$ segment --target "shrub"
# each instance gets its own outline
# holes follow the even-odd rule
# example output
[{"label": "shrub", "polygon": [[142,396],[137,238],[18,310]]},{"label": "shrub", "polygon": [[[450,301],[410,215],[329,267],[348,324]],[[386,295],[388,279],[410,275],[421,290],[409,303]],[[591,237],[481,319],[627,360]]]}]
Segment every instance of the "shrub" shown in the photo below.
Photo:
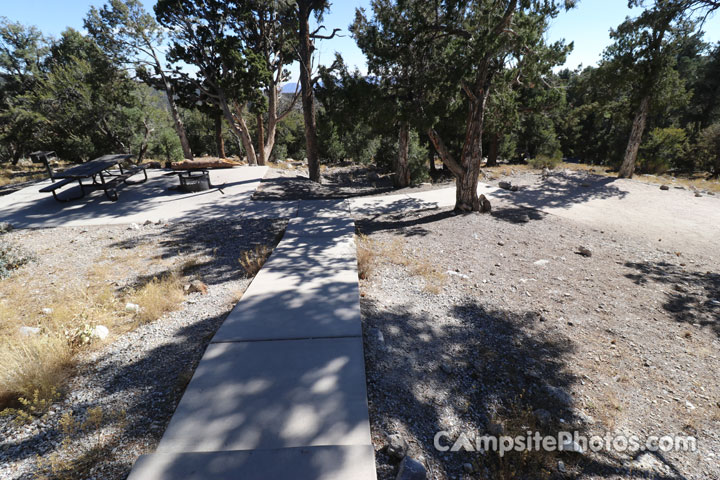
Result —
[{"label": "shrub", "polygon": [[720,176],[720,123],[716,123],[706,128],[700,133],[698,141],[698,152],[700,159],[700,164],[703,170],[710,172],[715,177]]},{"label": "shrub", "polygon": [[30,259],[30,257],[8,242],[0,240],[0,279],[6,278],[10,276],[12,272],[27,263]]},{"label": "shrub", "polygon": [[238,261],[249,277],[254,277],[260,270],[272,252],[271,248],[264,245],[257,245],[254,250],[243,251]]},{"label": "shrub", "polygon": [[377,246],[375,241],[371,239],[366,235],[361,234],[356,237],[357,253],[358,275],[359,279],[366,279],[371,275],[375,268],[377,259]]},{"label": "shrub", "polygon": [[652,130],[643,144],[640,149],[637,168],[640,173],[655,174],[661,174],[672,168],[683,168],[688,169],[688,165],[685,159],[688,149],[687,136],[685,130],[678,128],[657,128]]},{"label": "shrub", "polygon": [[559,165],[562,159],[560,152],[558,152],[552,155],[548,155],[540,154],[531,159],[528,160],[528,164],[533,168],[538,169],[548,168],[549,169],[553,169]]}]

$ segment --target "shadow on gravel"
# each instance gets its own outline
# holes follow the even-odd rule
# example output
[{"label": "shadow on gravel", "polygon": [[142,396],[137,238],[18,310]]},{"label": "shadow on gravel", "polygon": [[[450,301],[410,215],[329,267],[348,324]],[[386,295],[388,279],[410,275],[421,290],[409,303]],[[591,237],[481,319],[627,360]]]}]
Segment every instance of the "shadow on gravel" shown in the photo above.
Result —
[{"label": "shadow on gravel", "polygon": [[[411,313],[409,306],[394,305],[390,310],[367,298],[361,300],[363,316],[369,403],[375,436],[396,433],[395,425],[403,425],[422,445],[423,455],[433,457],[428,463],[441,478],[466,478],[463,465],[472,463],[476,478],[523,479],[598,478],[614,478],[628,473],[624,462],[612,454],[580,455],[570,452],[510,452],[502,456],[492,452],[438,452],[434,446],[435,435],[441,431],[451,432],[451,439],[443,438],[440,443],[450,447],[463,431],[473,443],[476,435],[523,437],[530,431],[556,437],[560,431],[587,433],[590,419],[581,411],[569,391],[578,380],[570,371],[566,358],[575,349],[571,339],[545,336],[533,330],[533,325],[542,319],[533,312],[521,314],[486,307],[472,300],[448,308],[447,315],[459,321],[440,327],[435,319]],[[382,450],[376,453],[380,480],[395,479],[398,462]],[[658,480],[680,480],[680,475],[647,475],[637,469],[633,478],[652,478]],[[558,472],[558,460],[564,461],[568,476]]]},{"label": "shadow on gravel", "polygon": [[369,234],[384,231],[392,231],[402,229],[403,236],[424,236],[432,232],[422,227],[424,225],[456,216],[452,210],[435,210],[426,210],[409,214],[381,214],[366,218],[356,220],[356,227],[359,232],[365,234]]},{"label": "shadow on gravel", "polygon": [[312,200],[353,198],[353,197],[382,194],[393,190],[392,181],[389,175],[382,176],[372,169],[365,167],[352,166],[341,168],[336,168],[322,173],[322,184],[310,181],[308,177],[299,175],[293,178],[264,178],[253,195],[253,199],[270,201],[283,200]]},{"label": "shadow on gravel", "polygon": [[645,285],[651,282],[672,287],[665,292],[666,300],[662,307],[677,321],[681,323],[696,324],[710,328],[720,337],[720,273],[708,271],[704,273],[700,272],[687,271],[681,266],[663,262],[652,262],[640,263],[626,262],[625,266],[633,271],[624,275],[639,285]]},{"label": "shadow on gravel", "polygon": [[196,256],[208,256],[213,260],[199,263],[185,272],[197,276],[204,282],[210,285],[238,279],[247,276],[240,264],[239,259],[243,251],[254,250],[256,246],[265,245],[273,249],[280,240],[287,222],[283,220],[257,219],[231,220],[203,220],[199,218],[195,221],[169,223],[160,230],[151,230],[149,233],[113,244],[113,248],[132,249],[146,243],[151,243],[162,246],[164,259],[182,255],[189,257]]},{"label": "shadow on gravel", "polygon": [[[582,176],[574,174],[567,175],[560,173],[548,177],[538,183],[515,192],[507,190],[500,190],[494,193],[493,196],[516,205],[535,209],[552,208],[568,208],[576,204],[587,202],[592,200],[612,198],[623,198],[628,194],[613,183],[618,179],[603,176],[593,175]],[[528,218],[531,220],[542,219],[541,218]]]}]

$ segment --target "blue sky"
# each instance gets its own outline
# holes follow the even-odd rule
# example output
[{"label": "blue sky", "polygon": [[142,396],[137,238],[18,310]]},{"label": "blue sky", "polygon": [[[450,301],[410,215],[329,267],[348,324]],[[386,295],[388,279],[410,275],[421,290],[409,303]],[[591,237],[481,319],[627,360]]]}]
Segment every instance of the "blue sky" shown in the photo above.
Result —
[{"label": "blue sky", "polygon": [[[563,38],[574,43],[574,52],[569,56],[566,66],[574,69],[580,64],[585,66],[596,64],[602,51],[610,42],[608,33],[610,29],[622,22],[626,16],[637,14],[627,9],[627,0],[581,0],[577,8],[562,14],[553,21],[548,36],[548,40],[555,41]],[[81,30],[83,20],[91,5],[101,6],[105,2],[101,0],[90,1],[76,0],[0,0],[0,15],[7,17],[11,20],[36,26],[46,34],[58,36],[68,25]],[[363,0],[354,2],[337,0],[333,2],[331,12],[325,17],[325,24],[330,30],[336,27],[342,29],[345,36],[322,42],[318,46],[318,59],[321,64],[332,63],[335,51],[340,52],[348,65],[358,67],[364,71],[365,67],[364,57],[347,32],[347,27],[354,20],[355,7],[368,7],[370,0]],[[717,14],[705,23],[706,41],[713,42],[720,42],[720,14]],[[146,7],[151,10],[155,0],[142,0]],[[298,73],[293,73],[295,79]]]}]

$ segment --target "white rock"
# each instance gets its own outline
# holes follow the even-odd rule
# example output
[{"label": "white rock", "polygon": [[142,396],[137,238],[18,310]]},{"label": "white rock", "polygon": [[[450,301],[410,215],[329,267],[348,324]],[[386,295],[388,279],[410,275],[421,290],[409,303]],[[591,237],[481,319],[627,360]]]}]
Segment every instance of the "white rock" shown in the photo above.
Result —
[{"label": "white rock", "polygon": [[549,263],[549,260],[545,259],[542,259],[535,261],[534,264],[539,266],[543,266]]},{"label": "white rock", "polygon": [[577,453],[579,454],[583,454],[584,452],[582,446],[578,444],[578,443],[571,440],[568,440],[561,445],[560,450],[560,451]]},{"label": "white rock", "polygon": [[134,312],[136,313],[140,311],[140,306],[136,304],[132,303],[127,303],[125,307],[125,310],[129,312]]},{"label": "white rock", "polygon": [[141,226],[140,225],[136,223],[132,223],[128,229],[129,230],[140,230],[141,228]]},{"label": "white rock", "polygon": [[40,328],[36,327],[22,326],[20,327],[19,328],[19,333],[23,336],[29,336],[36,335],[40,333]]},{"label": "white rock", "polygon": [[51,308],[43,308],[42,311],[43,314],[46,315],[51,315],[53,313],[53,309]]},{"label": "white rock", "polygon": [[105,340],[108,337],[109,333],[109,329],[106,327],[102,325],[98,325],[93,328],[92,334],[94,338],[95,337],[101,340]]},{"label": "white rock", "polygon": [[456,276],[463,279],[469,279],[469,276],[455,271],[449,270],[446,273],[451,276]]}]

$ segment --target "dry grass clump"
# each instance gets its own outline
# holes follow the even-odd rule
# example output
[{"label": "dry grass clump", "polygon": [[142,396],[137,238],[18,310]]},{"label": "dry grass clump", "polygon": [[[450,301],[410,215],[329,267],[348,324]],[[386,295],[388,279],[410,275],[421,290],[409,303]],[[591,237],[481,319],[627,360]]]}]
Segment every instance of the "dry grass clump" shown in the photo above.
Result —
[{"label": "dry grass clump", "polygon": [[377,263],[378,247],[377,243],[366,235],[362,234],[356,236],[358,274],[359,278],[363,280],[369,278],[374,271]]},{"label": "dry grass clump", "polygon": [[265,245],[258,245],[252,250],[243,251],[238,261],[249,277],[254,277],[260,270],[272,252],[272,248]]},{"label": "dry grass clump", "polygon": [[50,334],[22,338],[14,337],[3,337],[0,350],[0,406],[23,407],[33,415],[41,415],[57,396],[58,389],[70,373],[72,366],[72,348],[64,337]]},{"label": "dry grass clump", "polygon": [[178,305],[183,302],[184,296],[182,281],[176,273],[170,272],[153,278],[129,295],[130,302],[136,304],[140,307],[139,312],[136,313],[135,318],[141,324],[153,322],[167,313],[177,309]]},{"label": "dry grass clump", "polygon": [[[117,291],[111,284],[112,268],[102,269],[91,269],[79,283],[88,282],[83,287],[67,285],[62,288],[54,288],[40,294],[29,294],[22,275],[0,281],[0,372],[0,409],[9,407],[21,410],[5,411],[23,418],[23,413],[42,414],[42,406],[55,400],[72,371],[74,357],[80,350],[102,343],[94,334],[95,327],[103,325],[113,334],[122,334],[142,324],[152,322],[178,307],[184,299],[181,277],[177,273],[171,272],[156,276],[138,287],[125,291]],[[125,307],[128,302],[138,304],[139,311],[127,311]],[[106,271],[104,278],[99,272]]]}]

